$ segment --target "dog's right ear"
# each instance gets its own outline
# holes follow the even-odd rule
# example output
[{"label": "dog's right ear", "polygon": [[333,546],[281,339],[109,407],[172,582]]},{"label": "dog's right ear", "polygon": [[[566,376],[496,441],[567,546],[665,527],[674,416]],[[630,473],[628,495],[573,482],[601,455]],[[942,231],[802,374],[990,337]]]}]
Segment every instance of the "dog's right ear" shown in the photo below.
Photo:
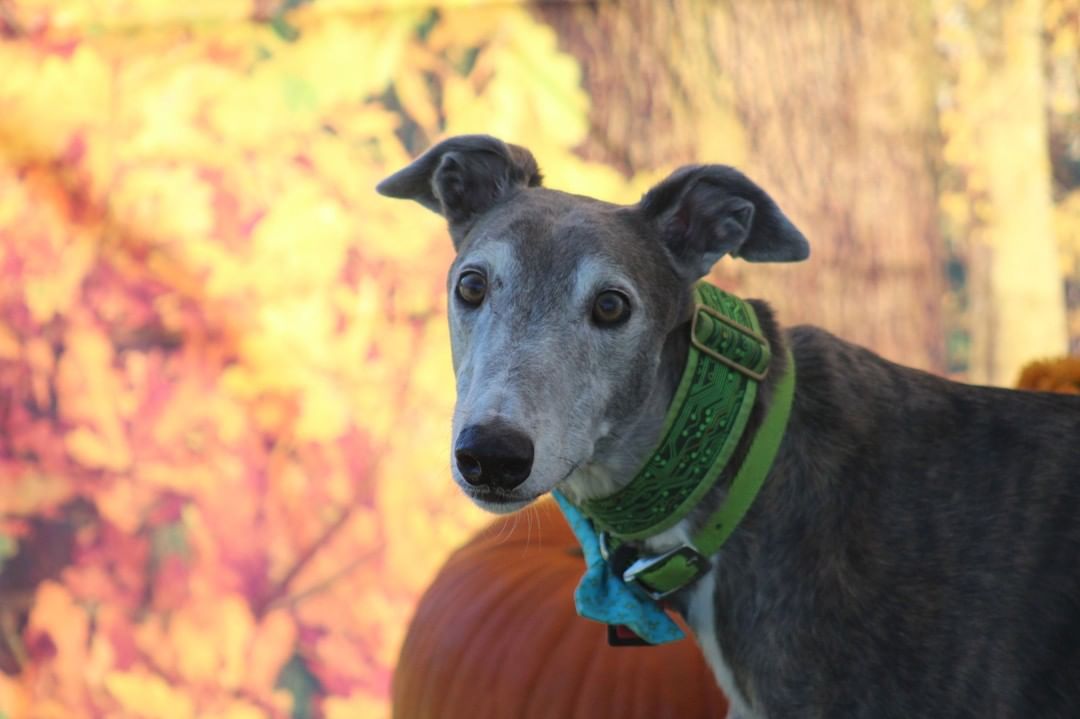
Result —
[{"label": "dog's right ear", "polygon": [[457,230],[491,207],[514,188],[540,186],[542,178],[537,163],[530,152],[522,147],[506,143],[488,135],[461,135],[444,140],[431,148],[409,165],[383,180],[376,188],[379,193],[389,197],[411,199],[444,216],[450,225],[455,244],[460,241]]}]

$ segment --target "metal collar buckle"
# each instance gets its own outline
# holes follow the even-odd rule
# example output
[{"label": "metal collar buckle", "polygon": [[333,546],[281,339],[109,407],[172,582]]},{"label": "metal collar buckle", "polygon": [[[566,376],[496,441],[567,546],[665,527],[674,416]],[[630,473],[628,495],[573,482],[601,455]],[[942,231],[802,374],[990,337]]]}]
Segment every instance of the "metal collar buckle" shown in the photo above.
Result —
[{"label": "metal collar buckle", "polygon": [[770,344],[764,336],[750,328],[735,321],[708,305],[701,303],[696,303],[692,320],[690,332],[690,339],[693,346],[708,356],[726,366],[756,381],[762,381],[767,374],[768,366],[760,372],[740,364],[700,341],[697,336],[697,328],[699,317],[703,313],[726,325],[752,339],[764,348],[767,357],[771,351]]},{"label": "metal collar buckle", "polygon": [[[659,555],[639,558],[624,571],[623,579],[626,584],[636,588],[654,601],[660,601],[695,581],[709,571],[710,565],[708,559],[691,546],[685,544]],[[671,562],[682,560],[685,571],[675,584],[666,588],[651,586],[648,582],[648,574],[655,571],[661,571]]]}]

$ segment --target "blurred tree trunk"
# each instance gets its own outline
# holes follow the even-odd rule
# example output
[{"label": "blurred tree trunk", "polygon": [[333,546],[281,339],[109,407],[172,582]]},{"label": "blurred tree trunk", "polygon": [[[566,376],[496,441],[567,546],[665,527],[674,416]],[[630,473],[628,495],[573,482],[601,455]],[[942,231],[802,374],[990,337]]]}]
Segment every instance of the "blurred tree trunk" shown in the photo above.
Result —
[{"label": "blurred tree trunk", "polygon": [[744,295],[768,298],[787,325],[810,321],[897,361],[935,371],[945,371],[942,313],[944,255],[937,227],[935,165],[939,147],[934,99],[936,68],[933,20],[928,3],[806,2],[735,0],[723,5],[685,0],[626,0],[617,4],[543,7],[540,11],[559,33],[563,48],[582,60],[586,90],[592,95],[593,134],[582,153],[634,172],[692,162],[719,162],[738,165],[772,194],[812,243],[811,261],[791,268],[723,262],[717,279]]},{"label": "blurred tree trunk", "polygon": [[942,93],[942,127],[945,133],[943,188],[950,199],[945,205],[945,215],[953,227],[955,251],[965,261],[970,289],[970,380],[982,383],[1013,385],[1027,361],[1066,353],[1065,289],[1054,230],[1044,74],[1041,0],[993,0],[976,14],[960,0],[939,0],[939,43],[946,63]]}]

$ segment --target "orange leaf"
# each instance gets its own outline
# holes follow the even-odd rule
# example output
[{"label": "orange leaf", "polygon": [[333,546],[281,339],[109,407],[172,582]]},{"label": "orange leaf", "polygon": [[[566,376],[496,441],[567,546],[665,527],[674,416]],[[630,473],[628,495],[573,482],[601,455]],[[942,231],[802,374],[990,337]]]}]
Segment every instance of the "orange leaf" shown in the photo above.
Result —
[{"label": "orange leaf", "polygon": [[195,719],[196,709],[194,700],[179,688],[171,686],[159,676],[136,670],[129,672],[113,672],[107,675],[104,681],[106,689],[124,711],[135,717],[147,719]]}]

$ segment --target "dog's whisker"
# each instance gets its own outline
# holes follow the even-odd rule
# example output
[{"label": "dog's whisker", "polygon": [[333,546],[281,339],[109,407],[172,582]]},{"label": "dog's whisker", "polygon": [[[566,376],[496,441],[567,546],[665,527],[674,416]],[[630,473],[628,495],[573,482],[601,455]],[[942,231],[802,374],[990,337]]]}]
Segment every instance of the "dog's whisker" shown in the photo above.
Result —
[{"label": "dog's whisker", "polygon": [[499,544],[504,544],[512,539],[515,534],[517,530],[518,524],[520,520],[520,513],[515,513],[513,516],[513,521],[510,525],[510,528],[505,537]]},{"label": "dog's whisker", "polygon": [[509,518],[506,518],[501,521],[499,521],[489,526],[489,531],[494,531],[493,543],[497,546],[503,542],[503,536],[507,531],[509,524]]},{"label": "dog's whisker", "polygon": [[516,515],[512,517],[513,521],[508,521],[505,525],[506,530],[505,535],[500,534],[500,540],[499,544],[504,544],[512,538],[517,527],[517,523],[520,518]]},{"label": "dog's whisker", "polygon": [[542,548],[543,546],[542,528],[543,524],[543,518],[540,512],[538,507],[536,510],[537,518],[538,540],[538,547]]},{"label": "dog's whisker", "polygon": [[522,553],[523,555],[527,554],[530,544],[531,539],[532,517],[532,507],[531,505],[525,508],[524,513],[526,516],[527,531],[526,542]]}]

